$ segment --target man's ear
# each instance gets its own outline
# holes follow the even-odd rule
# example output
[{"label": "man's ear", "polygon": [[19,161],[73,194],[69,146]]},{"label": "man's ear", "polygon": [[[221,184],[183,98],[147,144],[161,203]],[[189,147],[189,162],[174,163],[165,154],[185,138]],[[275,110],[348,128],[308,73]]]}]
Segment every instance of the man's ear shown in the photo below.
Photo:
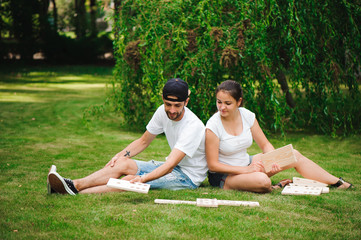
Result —
[{"label": "man's ear", "polygon": [[185,101],[185,105],[186,107],[188,103],[190,98],[188,97]]}]

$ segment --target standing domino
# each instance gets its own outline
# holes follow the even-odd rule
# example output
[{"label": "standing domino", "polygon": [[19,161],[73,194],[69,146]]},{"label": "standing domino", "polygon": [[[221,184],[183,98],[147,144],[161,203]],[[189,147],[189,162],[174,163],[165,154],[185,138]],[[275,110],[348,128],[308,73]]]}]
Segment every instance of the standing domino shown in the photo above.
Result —
[{"label": "standing domino", "polygon": [[127,191],[131,191],[140,193],[144,193],[147,194],[149,190],[150,186],[150,184],[140,183],[139,182],[131,183],[128,181],[119,179],[111,178],[110,178],[107,184],[108,188],[109,187],[115,188]]}]

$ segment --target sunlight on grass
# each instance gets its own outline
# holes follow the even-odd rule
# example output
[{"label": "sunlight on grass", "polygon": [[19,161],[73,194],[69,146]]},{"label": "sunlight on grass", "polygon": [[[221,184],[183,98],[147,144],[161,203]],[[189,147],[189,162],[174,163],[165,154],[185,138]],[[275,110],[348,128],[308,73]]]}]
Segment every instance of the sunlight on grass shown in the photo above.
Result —
[{"label": "sunlight on grass", "polygon": [[27,102],[38,103],[42,103],[46,102],[44,99],[40,98],[37,96],[29,96],[21,95],[21,96],[14,94],[2,94],[0,97],[0,102]]},{"label": "sunlight on grass", "polygon": [[57,88],[68,89],[72,89],[77,90],[81,89],[85,90],[89,89],[104,88],[106,87],[106,84],[89,84],[73,83],[70,83],[66,84],[58,84],[53,86]]}]

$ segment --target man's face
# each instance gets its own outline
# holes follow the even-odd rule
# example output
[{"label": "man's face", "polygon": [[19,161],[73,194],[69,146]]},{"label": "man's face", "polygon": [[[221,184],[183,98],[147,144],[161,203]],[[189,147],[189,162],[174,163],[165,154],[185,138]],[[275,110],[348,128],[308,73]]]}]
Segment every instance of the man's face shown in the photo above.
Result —
[{"label": "man's face", "polygon": [[[166,114],[170,120],[177,121],[181,120],[184,114],[184,108],[187,104],[188,102],[188,98],[186,101],[180,102],[175,102],[167,100],[166,100],[163,98],[164,105]],[[172,98],[172,96],[167,96],[170,98]]]}]

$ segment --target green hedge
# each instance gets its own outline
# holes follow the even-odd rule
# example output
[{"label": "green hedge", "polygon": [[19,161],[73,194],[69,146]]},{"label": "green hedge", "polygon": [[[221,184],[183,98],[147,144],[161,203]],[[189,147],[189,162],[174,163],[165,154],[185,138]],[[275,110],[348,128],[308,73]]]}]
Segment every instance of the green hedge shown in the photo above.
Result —
[{"label": "green hedge", "polygon": [[194,1],[140,0],[124,0],[114,16],[114,45],[116,61],[115,76],[112,101],[117,111],[122,113],[125,123],[134,128],[143,129],[156,108],[161,102],[161,90],[167,79],[173,77],[180,77],[189,83],[192,92],[189,107],[205,122],[216,111],[214,91],[217,85],[225,79],[233,79],[240,82],[244,89],[246,107],[256,113],[262,127],[266,130],[283,132],[287,129],[310,129],[330,134],[348,134],[360,131],[360,95],[357,79],[360,69],[361,33],[361,8],[356,4],[345,1],[296,1],[280,0],[258,1],[236,0],[214,1],[198,0]]}]

